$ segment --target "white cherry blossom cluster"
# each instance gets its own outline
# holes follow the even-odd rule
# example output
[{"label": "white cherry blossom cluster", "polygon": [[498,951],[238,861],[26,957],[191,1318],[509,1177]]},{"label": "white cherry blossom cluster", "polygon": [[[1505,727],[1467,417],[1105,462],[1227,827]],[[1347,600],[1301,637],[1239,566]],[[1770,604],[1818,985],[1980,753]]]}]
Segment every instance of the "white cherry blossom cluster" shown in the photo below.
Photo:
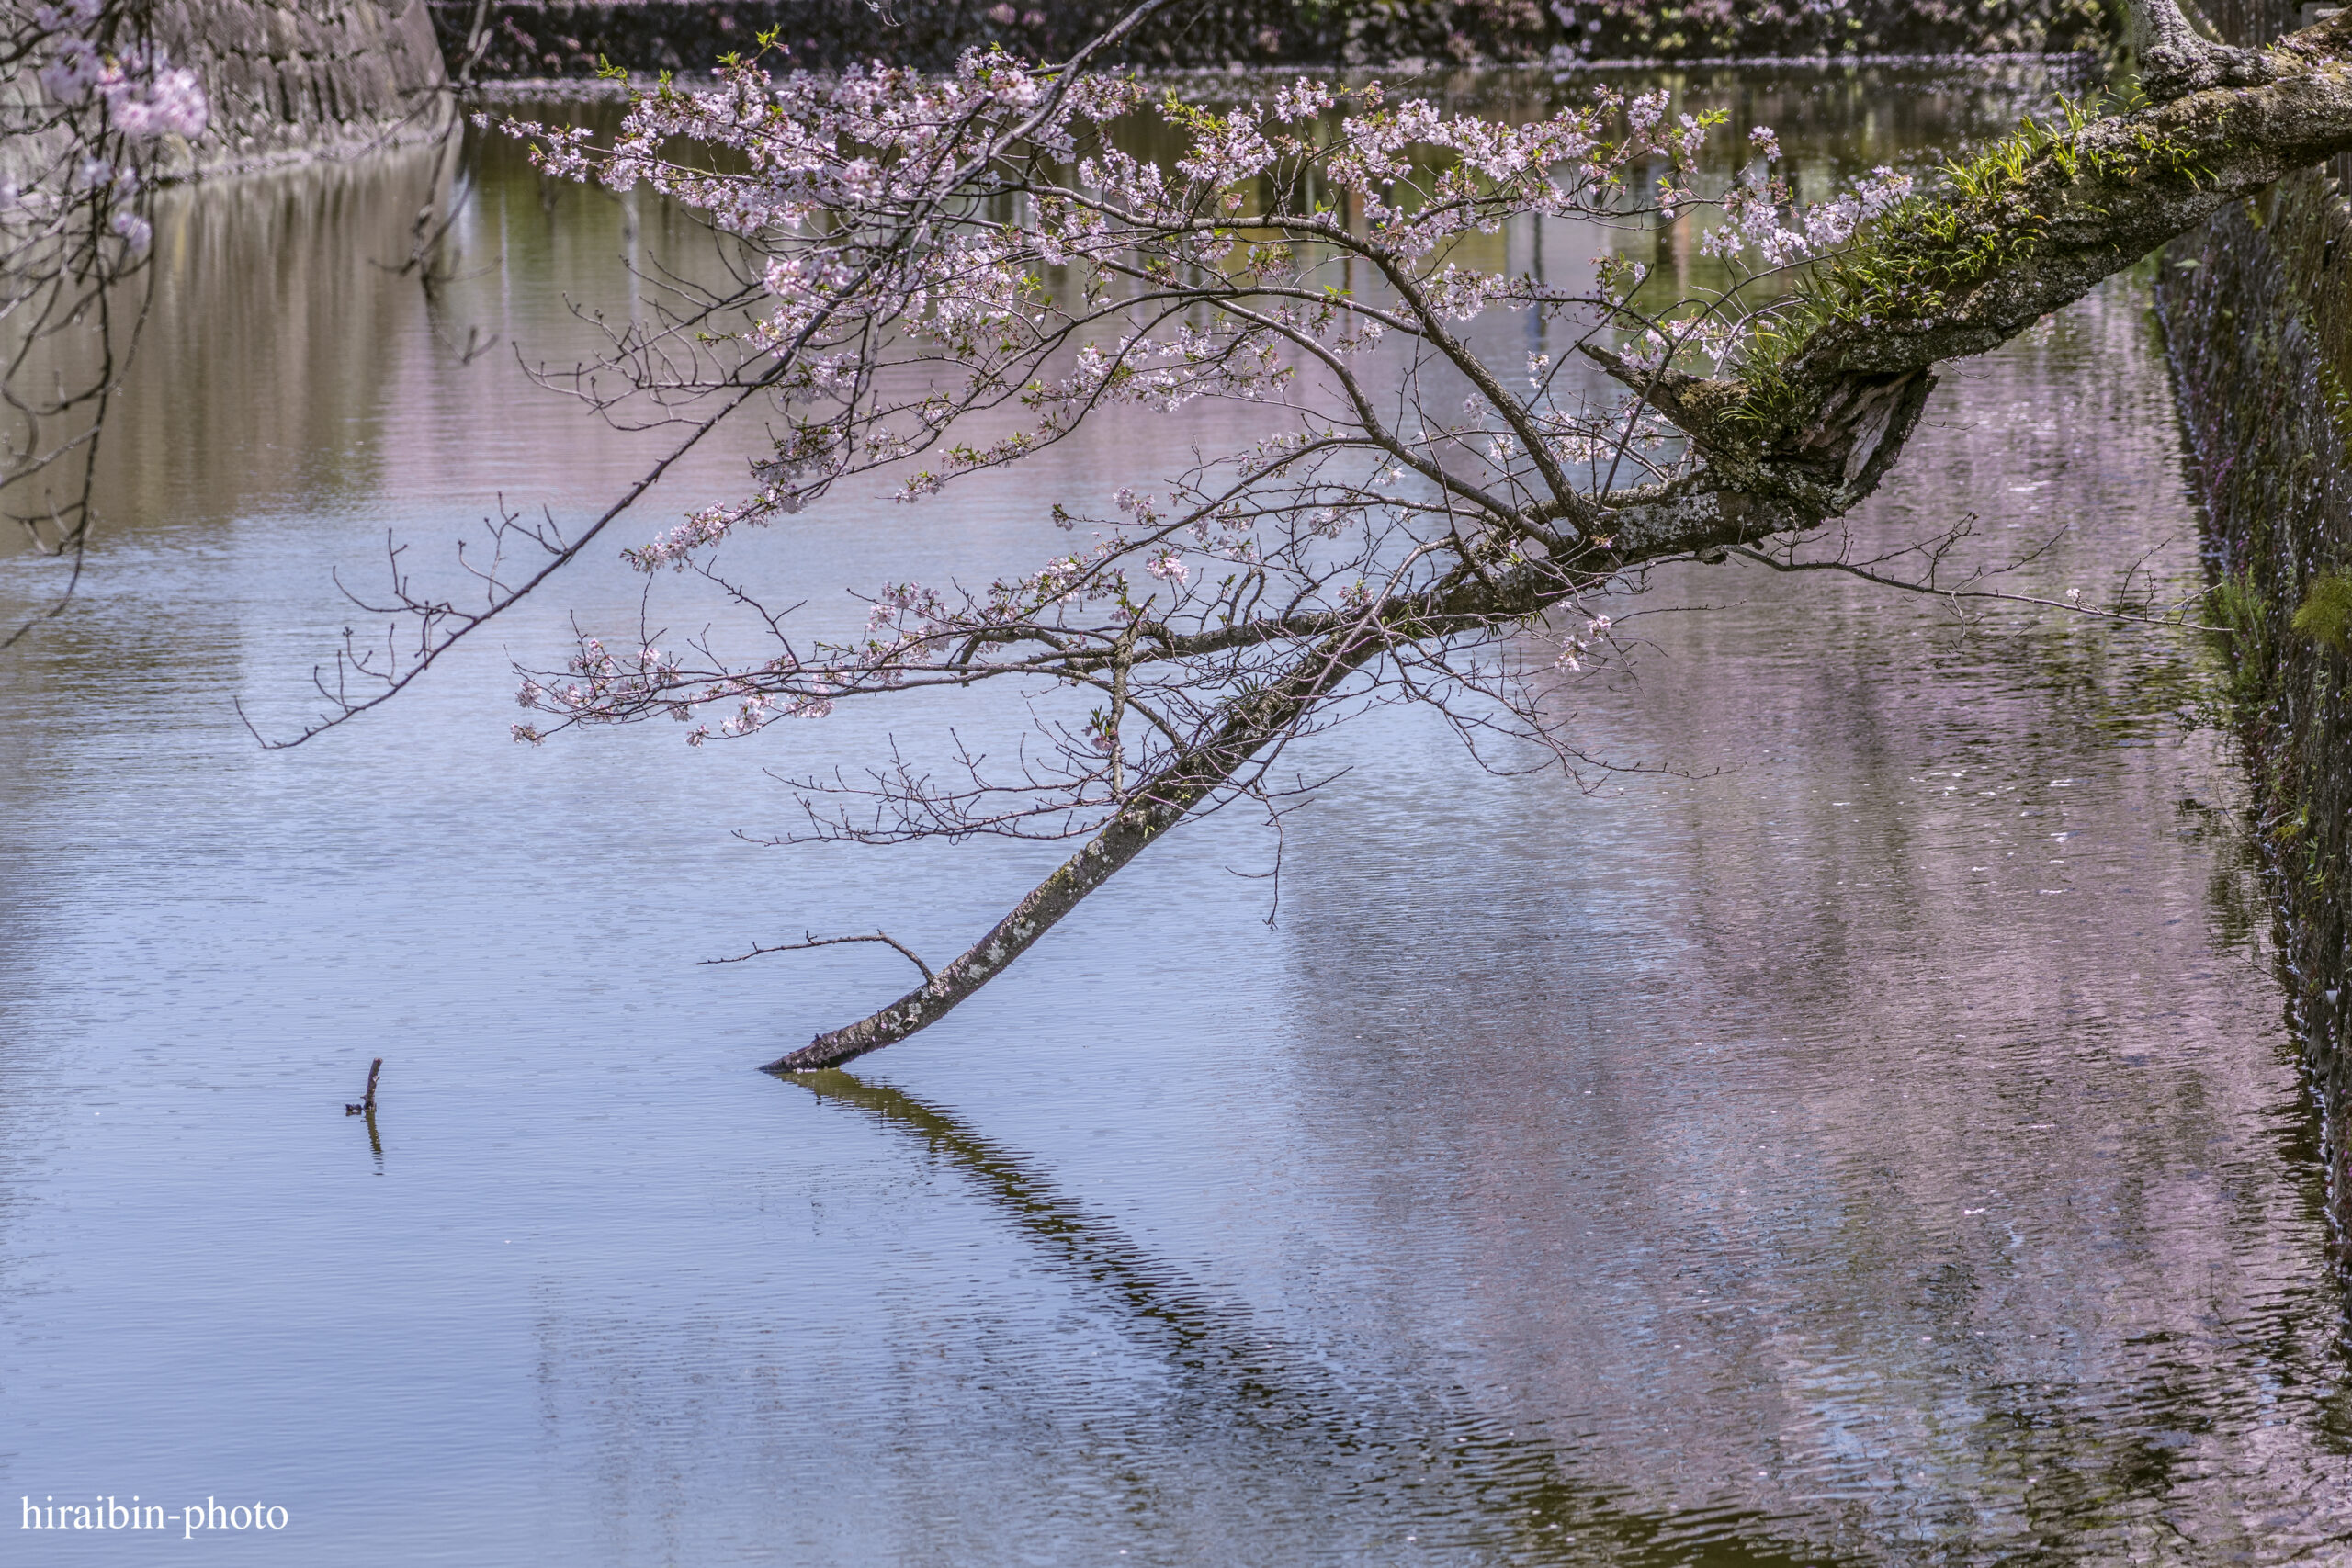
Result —
[{"label": "white cherry blossom cluster", "polygon": [[[519,704],[589,721],[659,692],[681,667],[679,659],[657,648],[643,647],[623,656],[608,651],[601,638],[584,637],[568,664],[570,679],[544,684],[536,680],[526,681],[516,696]],[[526,723],[512,727],[515,739],[534,742],[544,738],[537,727]]]},{"label": "white cherry blossom cluster", "polygon": [[170,65],[166,55],[159,53],[150,62],[134,50],[122,59],[107,62],[95,83],[99,96],[105,100],[113,128],[133,141],[151,141],[168,133],[191,141],[202,134],[209,121],[209,102],[194,71]]},{"label": "white cherry blossom cluster", "polygon": [[95,101],[104,105],[109,130],[133,141],[148,141],[169,132],[191,140],[202,134],[209,120],[209,99],[194,71],[171,65],[167,52],[131,46],[111,53],[100,31],[103,17],[100,0],[64,0],[63,4],[42,4],[32,7],[27,17],[36,40],[23,48],[44,60],[34,73],[43,90],[56,105],[70,108]]},{"label": "white cherry blossom cluster", "polygon": [[1786,184],[1770,175],[1770,164],[1780,155],[1777,136],[1763,128],[1750,135],[1758,158],[1719,201],[1727,221],[1702,240],[1702,254],[1734,257],[1752,249],[1765,269],[1775,270],[1820,257],[1848,243],[1863,225],[1911,197],[1916,186],[1912,176],[1883,165],[1828,200],[1801,208],[1792,200]]}]

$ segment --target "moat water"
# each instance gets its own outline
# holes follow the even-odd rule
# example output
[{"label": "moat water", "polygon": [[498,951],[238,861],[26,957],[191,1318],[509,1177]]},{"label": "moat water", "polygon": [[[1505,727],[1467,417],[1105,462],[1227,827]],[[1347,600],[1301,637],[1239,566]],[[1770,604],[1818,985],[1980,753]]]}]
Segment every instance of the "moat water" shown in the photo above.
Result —
[{"label": "moat water", "polygon": [[[1392,711],[1318,744],[1341,778],[1288,823],[1280,914],[1269,926],[1265,835],[1237,816],[1172,837],[948,1021],[841,1075],[780,1082],[755,1065],[898,994],[903,962],[879,947],[696,967],[754,942],[883,927],[934,956],[960,949],[1058,857],[1052,846],[759,848],[796,817],[785,775],[870,759],[885,716],[853,715],[692,750],[672,726],[512,745],[514,662],[560,659],[570,617],[633,621],[640,582],[605,552],[391,705],[292,751],[260,750],[231,703],[278,735],[313,710],[306,684],[381,572],[388,529],[426,567],[498,503],[577,520],[616,491],[647,454],[519,374],[587,351],[583,310],[645,310],[651,262],[688,254],[690,227],[651,202],[542,184],[506,142],[474,141],[437,290],[397,270],[443,170],[429,151],[204,186],[158,215],[155,309],[104,466],[105,525],[73,609],[0,660],[0,1513],[15,1562],[380,1564],[1746,1564],[2327,1562],[2352,1551],[2352,1404],[2316,1140],[2222,744],[2189,725],[2207,657],[2189,639],[2016,608],[1965,626],[1932,600],[1724,564],[1658,575],[1632,668],[1569,689],[1589,752],[1655,770],[1570,783],[1482,773],[1434,720]],[[1999,353],[1950,369],[1905,464],[1851,526],[1873,544],[1925,538],[1973,514],[1969,556],[2039,597],[2196,582],[2196,525],[2144,280],[2121,277]],[[1043,510],[1176,465],[1216,416],[1109,423],[1007,483],[914,509],[849,494],[753,541],[736,562],[817,617],[856,614],[847,590],[1030,560],[1060,547]],[[1883,71],[1677,77],[1687,96],[1779,128],[1807,184],[1996,134],[2051,89],[2041,77]],[[171,1537],[17,1530],[18,1498],[282,1506],[285,1529]],[[752,432],[665,482],[616,546],[739,487]],[[1509,265],[1578,268],[1610,239],[1557,226],[1500,237]],[[1587,85],[1519,75],[1439,87],[1521,109]],[[0,608],[38,606],[55,567],[0,558]],[[342,1108],[385,1057],[377,1137]],[[933,732],[957,711],[924,699],[886,716]],[[669,624],[721,613],[680,589]]]}]

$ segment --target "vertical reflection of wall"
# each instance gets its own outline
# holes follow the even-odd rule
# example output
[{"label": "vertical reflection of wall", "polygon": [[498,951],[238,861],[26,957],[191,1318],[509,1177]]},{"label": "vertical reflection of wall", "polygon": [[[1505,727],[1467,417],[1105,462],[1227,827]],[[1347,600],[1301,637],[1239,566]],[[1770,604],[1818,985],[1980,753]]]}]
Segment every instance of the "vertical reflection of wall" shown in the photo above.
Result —
[{"label": "vertical reflection of wall", "polygon": [[[1655,215],[1653,221],[1655,231],[1651,266],[1653,272],[1662,274],[1668,270],[1673,261],[1673,233],[1678,222],[1672,215],[1661,211]],[[1645,195],[1653,198],[1657,188],[1657,182],[1664,171],[1664,164],[1654,161],[1645,168]],[[1678,294],[1684,291],[1678,277]]]},{"label": "vertical reflection of wall", "polygon": [[112,417],[119,430],[141,434],[116,446],[101,471],[98,499],[105,533],[129,535],[199,520],[223,520],[370,486],[379,463],[379,415],[420,316],[421,291],[395,270],[411,247],[407,219],[432,197],[440,165],[432,148],[417,147],[352,164],[322,164],[249,175],[175,193],[158,209],[153,285],[157,301]]},{"label": "vertical reflection of wall", "polygon": [[[1539,289],[1547,286],[1544,253],[1545,215],[1536,211],[1526,220],[1529,234],[1529,273]],[[1547,312],[1540,308],[1526,311],[1526,351],[1532,359],[1546,353],[1549,319]]]},{"label": "vertical reflection of wall", "polygon": [[[1444,733],[1400,715],[1335,761],[1371,757],[1292,831],[1283,907],[1298,1025],[1281,1046],[1302,1145],[1358,1221],[1342,1227],[1269,1179],[1249,1223],[1268,1236],[1317,1235],[1317,1281],[1346,1280],[1346,1312],[1392,1343],[1467,1345],[1465,1383],[1513,1390],[1544,1413],[1590,1413],[1583,1474],[1643,1488],[1679,1465],[1769,1514],[1849,1498],[1857,1535],[1911,1543],[1905,1561],[2004,1562],[2063,1539],[2086,1562],[2126,1555],[2115,1520],[2146,1507],[2210,1542],[2308,1477],[2267,1444],[2303,1425],[2256,1426],[2278,1372],[2232,1360],[2271,1280],[2325,1292],[2322,1239],[2302,1203],[2309,1166],[2287,1145],[2298,1086],[2268,1025],[2278,995],[2199,919],[2231,857],[2175,829],[2183,795],[2226,801],[2227,774],[2171,739],[2170,710],[2195,649],[2051,624],[1960,641],[1907,598],[1725,566],[1658,572],[1652,606],[1705,605],[1703,615],[1619,615],[1631,669],[1561,680],[1556,707],[1586,755],[1658,767],[1649,778],[1483,780]],[[2140,561],[2172,584],[2196,571],[2161,361],[2128,279],[2061,316],[2042,345],[2015,344],[1955,375],[1855,534],[1875,543],[1932,537],[1964,513],[1980,525],[1951,570],[1998,567],[2047,539],[2027,579],[2045,599]],[[2177,1471],[2143,1465],[2191,1407],[2221,1439]],[[2330,1309],[2316,1304],[2302,1366],[2331,1360]]]}]

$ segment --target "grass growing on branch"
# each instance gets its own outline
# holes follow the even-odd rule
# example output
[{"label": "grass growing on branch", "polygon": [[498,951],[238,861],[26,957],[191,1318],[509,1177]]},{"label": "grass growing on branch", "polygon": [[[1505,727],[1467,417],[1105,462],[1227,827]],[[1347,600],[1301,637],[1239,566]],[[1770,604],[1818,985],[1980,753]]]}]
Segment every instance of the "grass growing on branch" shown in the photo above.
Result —
[{"label": "grass growing on branch", "polygon": [[2087,130],[2139,105],[2127,100],[2063,99],[2054,119],[2022,118],[2017,130],[1971,157],[1945,163],[1934,188],[1902,202],[1866,227],[1850,246],[1804,269],[1787,298],[1759,314],[1734,368],[1747,390],[1725,419],[1767,439],[1800,427],[1814,412],[1808,381],[1791,373],[1797,357],[1825,333],[1840,328],[1887,330],[1933,325],[1975,284],[2029,263],[2048,237],[2051,207],[2069,188],[2181,179],[2198,183],[2211,176],[2192,148],[2140,127],[2118,145],[2111,131],[2088,138]]}]

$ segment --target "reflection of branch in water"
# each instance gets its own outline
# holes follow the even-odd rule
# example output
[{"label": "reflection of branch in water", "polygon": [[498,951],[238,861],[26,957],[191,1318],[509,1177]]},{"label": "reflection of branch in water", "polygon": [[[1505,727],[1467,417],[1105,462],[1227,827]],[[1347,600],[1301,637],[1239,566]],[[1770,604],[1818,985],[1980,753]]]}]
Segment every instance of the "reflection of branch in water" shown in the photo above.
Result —
[{"label": "reflection of branch in water", "polygon": [[1729,1508],[1663,1514],[1639,1508],[1629,1490],[1571,1479],[1559,1450],[1471,1407],[1458,1391],[1432,1404],[1427,1391],[1366,1388],[1329,1371],[1322,1357],[1283,1345],[1242,1304],[1217,1302],[1169,1264],[1136,1247],[1112,1224],[1072,1202],[1012,1151],[973,1132],[952,1115],[890,1087],[865,1083],[840,1069],[783,1076],[818,1095],[921,1136],[933,1154],[945,1156],[1064,1269],[1117,1302],[1131,1328],[1164,1337],[1171,1360],[1223,1391],[1235,1414],[1261,1430],[1314,1443],[1370,1468],[1351,1489],[1380,1496],[1437,1485],[1466,1490],[1465,1506],[1508,1524],[1524,1550],[1547,1562],[1601,1561],[1626,1565],[1702,1564],[1709,1568],[1788,1568],[1835,1562],[1821,1547],[1770,1538],[1761,1512]]}]

